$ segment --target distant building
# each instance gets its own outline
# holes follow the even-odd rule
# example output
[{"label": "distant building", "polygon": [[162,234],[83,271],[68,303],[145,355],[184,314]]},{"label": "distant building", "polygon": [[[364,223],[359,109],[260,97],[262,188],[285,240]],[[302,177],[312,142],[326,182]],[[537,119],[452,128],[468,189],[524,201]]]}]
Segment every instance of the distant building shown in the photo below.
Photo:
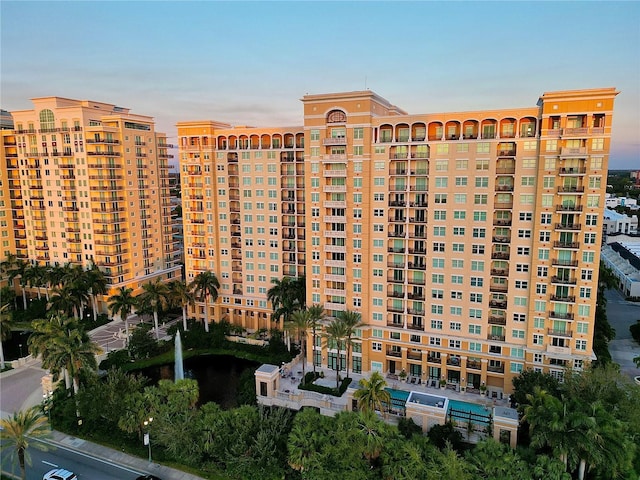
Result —
[{"label": "distant building", "polygon": [[1,130],[0,197],[4,206],[2,249],[1,255],[15,254],[19,258],[43,265],[71,263],[87,267],[94,261],[106,276],[110,295],[119,287],[139,288],[141,284],[157,279],[175,278],[181,270],[175,259],[170,212],[167,150],[166,135],[155,131],[153,117],[131,113],[128,109],[101,102],[53,97],[33,98],[33,109],[12,112],[14,128]]},{"label": "distant building", "polygon": [[604,218],[603,225],[604,233],[608,235],[617,234],[621,234],[634,235],[638,233],[638,220],[637,216],[628,216],[607,208],[604,212]]},{"label": "distant building", "polygon": [[632,209],[637,209],[638,207],[637,199],[626,197],[618,197],[611,193],[607,193],[605,201],[607,208],[614,208],[620,206],[624,207],[628,207]]},{"label": "distant building", "polygon": [[613,274],[618,279],[618,287],[625,296],[632,297],[640,297],[640,240],[633,241],[614,242],[602,248],[601,257],[605,265],[611,269]]},{"label": "distant building", "polygon": [[10,130],[14,128],[13,123],[13,119],[10,112],[9,112],[5,110],[0,110],[0,130]]},{"label": "distant building", "polygon": [[633,183],[637,186],[640,186],[640,170],[635,170],[637,171],[631,171],[630,174],[630,178],[635,182]]}]

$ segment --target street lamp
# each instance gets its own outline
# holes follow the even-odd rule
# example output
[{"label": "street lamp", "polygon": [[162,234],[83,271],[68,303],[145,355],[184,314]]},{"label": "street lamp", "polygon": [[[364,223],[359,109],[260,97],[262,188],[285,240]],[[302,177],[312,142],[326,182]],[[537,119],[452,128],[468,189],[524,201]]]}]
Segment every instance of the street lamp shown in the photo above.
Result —
[{"label": "street lamp", "polygon": [[19,343],[20,354],[20,358],[24,357],[23,356],[23,344],[21,343]]},{"label": "street lamp", "polygon": [[152,461],[151,443],[150,438],[150,425],[153,420],[153,417],[149,417],[148,420],[144,420],[144,426],[148,429],[147,433],[144,434],[144,439],[143,441],[144,445],[148,445],[149,455],[149,463],[153,462]]}]

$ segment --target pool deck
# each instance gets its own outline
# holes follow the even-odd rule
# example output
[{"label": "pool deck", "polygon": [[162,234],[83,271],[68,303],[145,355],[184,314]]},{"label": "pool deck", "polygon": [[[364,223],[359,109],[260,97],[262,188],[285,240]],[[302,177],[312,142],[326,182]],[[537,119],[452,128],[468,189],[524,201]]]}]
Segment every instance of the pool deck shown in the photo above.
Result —
[{"label": "pool deck", "polygon": [[[487,408],[500,407],[510,407],[507,398],[499,399],[493,399],[478,393],[467,392],[463,393],[452,389],[453,384],[442,390],[439,386],[431,387],[423,383],[417,384],[393,378],[385,378],[388,388],[409,392],[413,391],[447,398],[481,405]],[[330,402],[332,410],[345,410],[347,406],[347,394],[338,398],[298,389],[302,376],[302,362],[298,356],[292,363],[286,365],[286,371],[290,373],[285,377],[280,379],[280,387],[277,393],[281,399],[289,398],[292,402],[301,397],[317,396],[321,400]],[[326,386],[335,387],[336,383],[336,372],[325,367],[316,367],[316,372],[321,372],[325,375],[321,383]],[[349,371],[349,376],[353,379],[349,388],[358,389],[359,380],[370,377]],[[314,369],[308,361],[304,372],[309,372]],[[340,371],[341,380],[346,375],[346,371]]]}]

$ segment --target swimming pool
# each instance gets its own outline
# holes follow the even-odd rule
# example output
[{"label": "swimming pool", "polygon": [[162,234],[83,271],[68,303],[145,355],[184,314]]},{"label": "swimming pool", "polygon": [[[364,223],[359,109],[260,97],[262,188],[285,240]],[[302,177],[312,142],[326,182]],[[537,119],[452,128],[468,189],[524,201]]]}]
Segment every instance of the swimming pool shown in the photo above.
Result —
[{"label": "swimming pool", "polygon": [[391,397],[391,406],[389,410],[404,414],[407,399],[409,396],[409,392],[394,389],[390,388],[385,388],[386,391],[388,391]]},{"label": "swimming pool", "polygon": [[483,405],[457,400],[449,399],[449,406],[448,415],[459,419],[468,420],[470,416],[473,423],[482,424],[486,424],[490,423],[490,415],[492,415],[492,408],[487,408]]}]

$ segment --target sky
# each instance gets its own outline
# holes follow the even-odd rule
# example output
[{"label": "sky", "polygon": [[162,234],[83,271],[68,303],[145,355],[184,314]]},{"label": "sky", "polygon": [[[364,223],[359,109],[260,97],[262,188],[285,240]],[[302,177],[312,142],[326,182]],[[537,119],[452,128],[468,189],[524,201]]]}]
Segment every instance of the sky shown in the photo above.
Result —
[{"label": "sky", "polygon": [[153,116],[158,127],[175,143],[177,121],[212,119],[238,125],[273,126],[302,125],[302,95],[370,89],[406,111],[415,114],[534,106],[544,91],[615,87],[621,92],[615,102],[610,169],[640,168],[640,2],[427,2],[337,2],[286,2],[144,1],[40,2],[1,0],[0,5],[0,107],[8,111],[32,108],[31,97],[54,96],[95,100],[129,108],[134,113]]}]

